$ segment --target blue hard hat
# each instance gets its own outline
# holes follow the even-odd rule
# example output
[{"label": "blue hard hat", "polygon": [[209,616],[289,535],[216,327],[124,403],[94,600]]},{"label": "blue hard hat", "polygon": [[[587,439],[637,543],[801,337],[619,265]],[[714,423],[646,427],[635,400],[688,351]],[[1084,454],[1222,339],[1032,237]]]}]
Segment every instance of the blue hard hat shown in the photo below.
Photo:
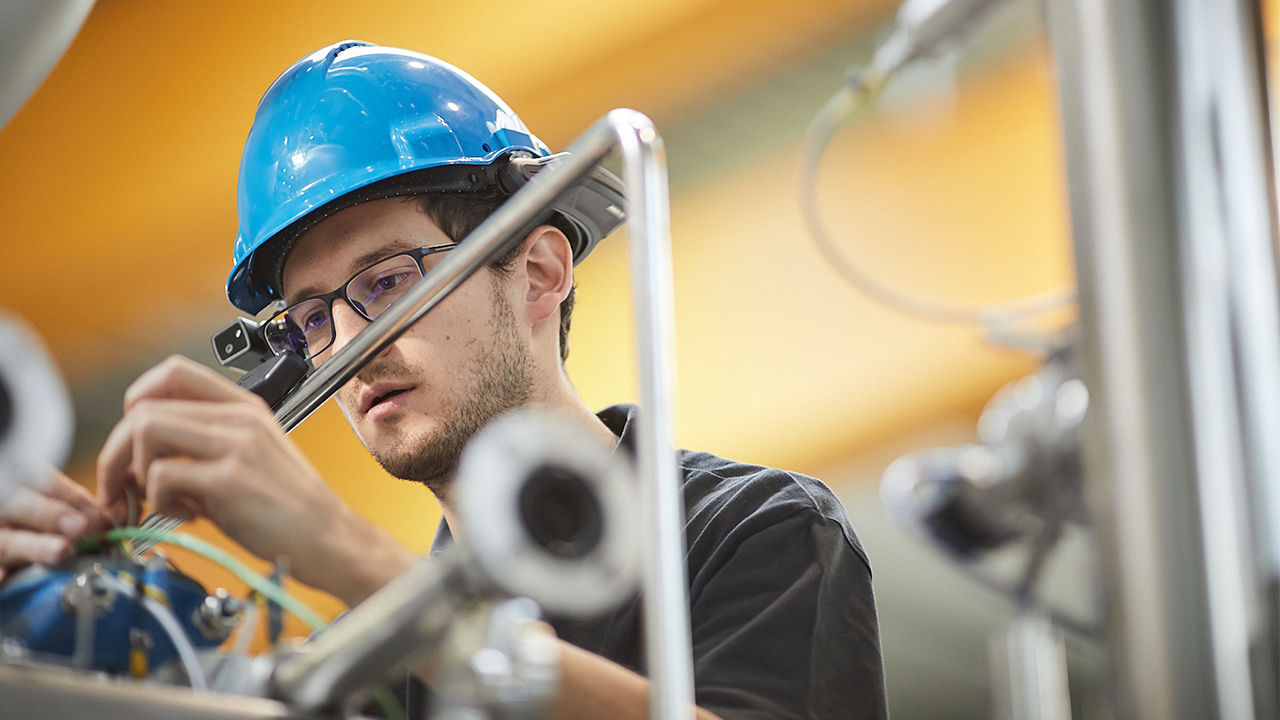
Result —
[{"label": "blue hard hat", "polygon": [[[284,255],[301,233],[334,212],[370,199],[435,191],[469,191],[498,185],[509,192],[515,189],[497,173],[515,157],[533,165],[509,174],[517,185],[554,157],[500,98],[465,72],[422,53],[352,41],[326,46],[295,63],[272,84],[261,100],[244,149],[238,183],[239,232],[234,245],[234,267],[227,280],[227,294],[232,304],[253,315],[281,296],[279,274]],[[570,209],[567,222],[577,261],[601,238],[623,221],[621,186],[615,179],[604,187],[606,213],[588,211],[576,222]]]}]

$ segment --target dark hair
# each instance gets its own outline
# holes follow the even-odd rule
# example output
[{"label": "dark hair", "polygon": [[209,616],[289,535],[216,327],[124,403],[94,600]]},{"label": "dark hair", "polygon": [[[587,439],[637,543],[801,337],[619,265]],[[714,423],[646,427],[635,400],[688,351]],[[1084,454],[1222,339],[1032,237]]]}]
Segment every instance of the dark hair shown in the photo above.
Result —
[{"label": "dark hair", "polygon": [[[508,196],[496,187],[477,192],[438,192],[422,194],[415,196],[420,208],[448,237],[456,242],[461,240],[471,233],[503,203]],[[559,342],[560,356],[562,363],[568,358],[568,336],[577,286],[571,286],[569,292],[560,305]],[[490,269],[498,274],[507,275],[513,271],[515,260],[521,248],[518,244],[491,264]],[[553,218],[546,222],[552,225],[557,224]]]}]

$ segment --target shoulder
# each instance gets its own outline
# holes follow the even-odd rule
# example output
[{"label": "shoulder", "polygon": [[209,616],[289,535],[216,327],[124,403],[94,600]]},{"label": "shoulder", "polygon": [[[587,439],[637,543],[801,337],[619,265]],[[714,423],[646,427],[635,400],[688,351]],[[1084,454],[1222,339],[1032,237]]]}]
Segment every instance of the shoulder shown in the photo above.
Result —
[{"label": "shoulder", "polygon": [[680,466],[684,475],[688,541],[692,554],[700,544],[737,544],[756,534],[781,527],[795,534],[817,535],[826,542],[845,544],[870,569],[867,557],[839,499],[826,484],[815,478],[799,473],[733,461],[705,452],[680,451]]},{"label": "shoulder", "polygon": [[[681,450],[678,457],[684,478],[684,496],[686,512],[686,539],[691,572],[719,567],[736,556],[741,557],[752,554],[738,552],[747,544],[756,552],[778,552],[791,548],[809,548],[808,553],[858,558],[854,562],[869,576],[870,564],[838,498],[823,482],[803,474],[733,461],[710,453]],[[633,448],[638,409],[635,405],[615,405],[597,413],[601,421],[619,438],[620,447]]]},{"label": "shoulder", "polygon": [[740,510],[783,514],[806,511],[829,517],[844,517],[843,507],[830,489],[819,480],[799,473],[733,461],[705,452],[680,451],[680,466],[685,478],[687,500],[693,501],[688,509],[691,514],[704,510],[728,507]]}]

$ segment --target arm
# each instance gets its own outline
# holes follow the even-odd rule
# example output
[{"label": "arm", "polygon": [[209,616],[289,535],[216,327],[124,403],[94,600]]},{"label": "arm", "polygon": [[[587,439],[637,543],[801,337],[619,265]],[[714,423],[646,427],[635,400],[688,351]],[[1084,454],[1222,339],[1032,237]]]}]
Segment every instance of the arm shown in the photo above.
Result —
[{"label": "arm", "polygon": [[288,557],[295,579],[334,595],[350,605],[357,603],[413,562],[416,557],[382,530],[362,519],[342,502],[284,434],[264,401],[207,368],[185,358],[173,357],[144,374],[126,391],[124,416],[109,435],[98,461],[99,493],[104,504],[118,520],[125,516],[125,488],[132,488],[143,493],[152,510],[185,519],[204,515],[234,540],[261,558]]},{"label": "arm", "polygon": [[[646,678],[606,659],[560,640],[560,686],[552,704],[551,716],[560,720],[646,720],[649,716],[649,701],[650,683]],[[694,708],[694,717],[698,720],[718,720],[718,716],[702,708]]]},{"label": "arm", "polygon": [[[692,624],[698,702],[729,720],[793,718],[879,720],[887,715],[877,624],[869,568],[840,521],[795,502],[761,508],[735,520],[732,530],[708,552],[707,560],[691,575]],[[703,552],[704,547],[695,543],[690,554]]]},{"label": "arm", "polygon": [[[144,374],[126,391],[124,416],[110,435],[98,460],[99,492],[104,505],[118,518],[125,514],[125,487],[141,490],[153,511],[187,519],[205,516],[242,546],[260,557],[288,556],[295,579],[331,593],[351,606],[359,603],[417,559],[382,530],[358,517],[333,493],[292,443],[288,441],[264,401],[211,370],[189,360],[175,356]],[[561,687],[554,703],[555,718],[647,718],[649,683],[645,678],[603,658],[561,641]],[[716,716],[699,708],[700,720],[713,720]]]},{"label": "arm", "polygon": [[[57,562],[88,529],[106,527],[108,510],[121,520],[126,512],[126,487],[142,492],[153,510],[185,519],[206,516],[233,539],[260,557],[287,556],[297,580],[331,593],[350,605],[358,604],[418,558],[377,527],[361,519],[333,493],[283,433],[264,402],[214,372],[185,358],[171,358],[139,378],[126,392],[124,417],[111,433],[98,460],[100,505],[88,492],[65,477],[58,476],[48,495],[25,489],[0,508],[0,578],[4,567],[25,562]],[[553,703],[553,717],[569,719],[647,719],[649,684],[644,677],[607,660],[559,640],[561,685]],[[698,720],[717,720],[714,714],[697,708]]]}]

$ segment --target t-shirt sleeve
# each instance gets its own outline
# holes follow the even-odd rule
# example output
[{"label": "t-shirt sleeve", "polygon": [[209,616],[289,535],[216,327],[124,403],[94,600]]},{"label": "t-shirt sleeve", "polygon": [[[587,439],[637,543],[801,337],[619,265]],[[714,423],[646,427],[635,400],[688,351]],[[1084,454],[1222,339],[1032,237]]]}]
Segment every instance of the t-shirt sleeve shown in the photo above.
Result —
[{"label": "t-shirt sleeve", "polygon": [[717,542],[709,562],[692,578],[691,611],[697,704],[729,720],[808,718],[852,720],[887,718],[887,706],[870,568],[839,522],[811,508],[790,508],[779,518],[775,512],[747,518]]}]

